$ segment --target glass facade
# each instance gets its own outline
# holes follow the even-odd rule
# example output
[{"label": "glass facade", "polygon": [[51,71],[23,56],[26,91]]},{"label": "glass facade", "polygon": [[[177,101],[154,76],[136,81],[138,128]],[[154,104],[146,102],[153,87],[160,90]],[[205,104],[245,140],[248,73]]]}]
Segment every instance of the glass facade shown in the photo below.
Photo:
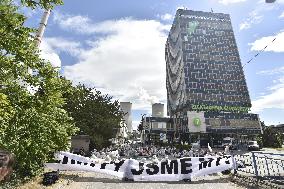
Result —
[{"label": "glass facade", "polygon": [[[240,58],[229,15],[221,13],[214,13],[188,10],[178,9],[174,21],[167,40],[165,51],[167,78],[167,98],[168,114],[172,117],[178,117],[184,120],[187,119],[185,115],[187,111],[203,111],[209,130],[214,131],[212,128],[225,126],[230,127],[246,127],[260,129],[258,115],[248,113],[251,103],[247,86]],[[182,123],[187,121],[179,121]]]}]

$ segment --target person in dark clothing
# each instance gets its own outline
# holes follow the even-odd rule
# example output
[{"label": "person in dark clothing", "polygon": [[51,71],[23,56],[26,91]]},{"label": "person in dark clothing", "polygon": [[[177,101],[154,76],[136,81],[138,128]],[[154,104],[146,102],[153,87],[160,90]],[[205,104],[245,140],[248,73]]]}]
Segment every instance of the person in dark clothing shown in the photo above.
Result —
[{"label": "person in dark clothing", "polygon": [[81,156],[85,156],[85,152],[83,147],[82,147],[79,152],[79,153]]}]

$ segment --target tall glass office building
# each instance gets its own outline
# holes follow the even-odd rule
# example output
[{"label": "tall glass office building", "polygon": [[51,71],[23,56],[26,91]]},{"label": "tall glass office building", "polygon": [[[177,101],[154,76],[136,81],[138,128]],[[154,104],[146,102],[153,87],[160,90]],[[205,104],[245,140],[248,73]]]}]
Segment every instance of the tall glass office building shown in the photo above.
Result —
[{"label": "tall glass office building", "polygon": [[234,34],[229,14],[196,11],[179,9],[177,12],[166,43],[165,53],[167,77],[167,104],[168,115],[174,119],[178,131],[188,133],[194,132],[234,134],[256,134],[261,132],[260,122],[257,114],[248,113],[251,107],[251,102]]}]

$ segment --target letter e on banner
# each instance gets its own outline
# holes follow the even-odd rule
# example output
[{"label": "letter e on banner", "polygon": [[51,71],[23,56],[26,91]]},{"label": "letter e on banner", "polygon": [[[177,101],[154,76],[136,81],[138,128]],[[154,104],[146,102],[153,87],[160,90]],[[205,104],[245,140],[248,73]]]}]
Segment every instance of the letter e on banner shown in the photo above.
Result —
[{"label": "letter e on banner", "polygon": [[[182,158],[184,159],[180,159],[181,165],[181,174],[187,174],[192,173],[192,168],[191,170],[192,165],[193,164],[188,162],[191,162],[191,158]],[[191,169],[188,169],[189,168]]]}]

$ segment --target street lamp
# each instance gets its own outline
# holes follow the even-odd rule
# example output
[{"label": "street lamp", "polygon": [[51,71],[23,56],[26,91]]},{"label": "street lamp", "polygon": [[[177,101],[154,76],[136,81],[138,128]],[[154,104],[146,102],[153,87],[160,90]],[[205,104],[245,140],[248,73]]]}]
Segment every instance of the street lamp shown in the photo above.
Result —
[{"label": "street lamp", "polygon": [[145,135],[144,137],[145,133],[144,120],[146,118],[143,118],[147,115],[145,114],[142,115],[141,113],[142,118],[141,119],[142,123],[141,124],[142,128],[140,128],[141,130],[141,134],[140,139],[141,137],[141,142],[145,143],[144,142],[144,141]]}]

